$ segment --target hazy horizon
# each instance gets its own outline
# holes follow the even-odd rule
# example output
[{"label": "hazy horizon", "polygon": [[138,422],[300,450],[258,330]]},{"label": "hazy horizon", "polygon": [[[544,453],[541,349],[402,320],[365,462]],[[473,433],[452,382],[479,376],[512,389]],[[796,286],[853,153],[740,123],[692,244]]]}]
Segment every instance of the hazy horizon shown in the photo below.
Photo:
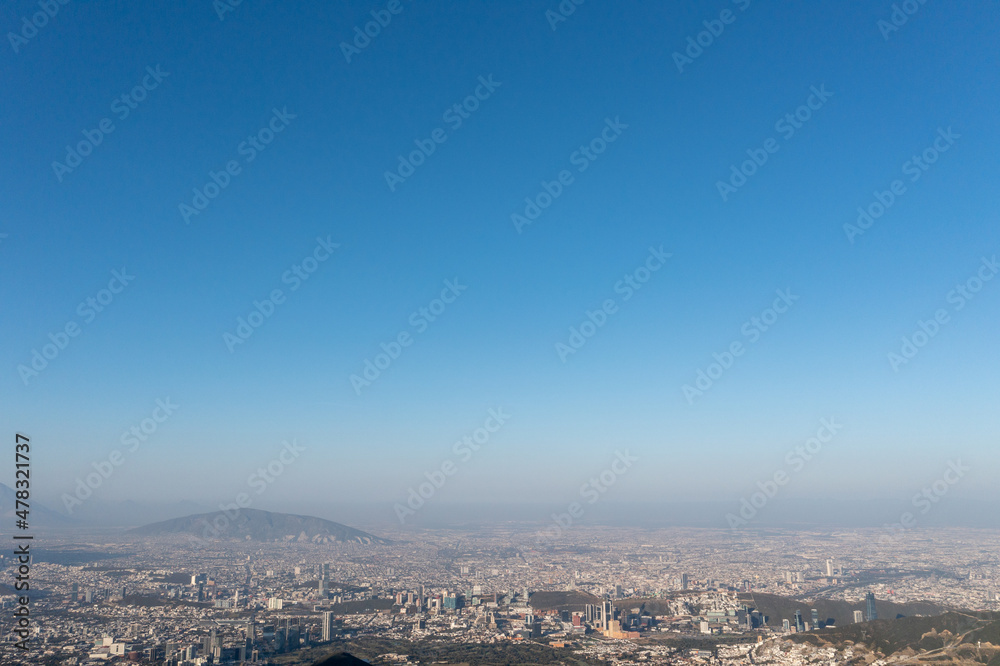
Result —
[{"label": "hazy horizon", "polygon": [[[995,434],[1000,228],[996,223],[997,79],[983,70],[998,55],[996,6],[926,4],[898,30],[884,31],[892,6],[775,6],[745,1],[674,7],[584,3],[560,22],[545,1],[512,6],[473,2],[448,12],[406,1],[364,46],[346,47],[378,8],[363,2],[324,6],[245,2],[221,16],[205,2],[107,7],[70,2],[35,36],[8,52],[10,88],[20,95],[4,108],[2,258],[5,431],[33,438],[33,495],[58,510],[86,513],[88,502],[220,505],[246,492],[255,507],[385,506],[389,522],[421,483],[435,485],[418,513],[458,505],[607,503],[739,502],[775,482],[774,501],[829,502],[891,499],[922,522],[1000,500],[1000,455]],[[592,497],[582,487],[615,465],[614,482]],[[911,498],[938,483],[930,510]],[[2,12],[11,27],[28,11],[18,4]]]}]

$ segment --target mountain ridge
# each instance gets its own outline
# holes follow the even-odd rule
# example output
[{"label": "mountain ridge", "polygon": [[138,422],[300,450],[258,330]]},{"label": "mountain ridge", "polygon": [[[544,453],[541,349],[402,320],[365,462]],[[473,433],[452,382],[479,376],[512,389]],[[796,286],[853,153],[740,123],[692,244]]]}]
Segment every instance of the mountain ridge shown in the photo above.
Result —
[{"label": "mountain ridge", "polygon": [[195,514],[148,524],[125,531],[127,536],[141,537],[186,536],[209,540],[246,540],[250,541],[316,543],[354,542],[368,545],[389,543],[389,541],[363,531],[338,523],[313,516],[305,516],[244,508],[227,512],[218,511],[210,513]]}]

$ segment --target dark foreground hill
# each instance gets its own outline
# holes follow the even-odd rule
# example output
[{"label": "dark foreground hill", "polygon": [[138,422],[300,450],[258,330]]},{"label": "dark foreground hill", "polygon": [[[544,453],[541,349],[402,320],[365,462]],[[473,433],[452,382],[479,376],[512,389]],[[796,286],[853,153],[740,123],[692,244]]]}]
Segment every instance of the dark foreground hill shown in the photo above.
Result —
[{"label": "dark foreground hill", "polygon": [[299,542],[318,543],[351,542],[366,544],[384,544],[388,541],[367,533],[338,523],[315,517],[271,512],[253,509],[240,509],[236,515],[219,512],[192,515],[146,525],[128,531],[126,536],[141,537],[187,536],[205,540],[228,539],[273,542]]},{"label": "dark foreground hill", "polygon": [[830,646],[837,648],[853,645],[856,651],[863,645],[874,658],[884,659],[891,656],[896,660],[905,658],[911,663],[960,664],[987,664],[991,666],[1000,666],[1000,613],[976,612],[951,612],[933,617],[907,617],[890,620],[879,620],[787,636],[789,641],[821,647]]}]

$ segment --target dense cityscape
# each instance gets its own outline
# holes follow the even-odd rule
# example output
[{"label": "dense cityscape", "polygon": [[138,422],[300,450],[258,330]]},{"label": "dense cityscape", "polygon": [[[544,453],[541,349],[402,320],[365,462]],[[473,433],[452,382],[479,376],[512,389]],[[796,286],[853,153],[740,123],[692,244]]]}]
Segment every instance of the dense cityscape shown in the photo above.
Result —
[{"label": "dense cityscape", "polygon": [[[951,609],[1000,612],[1000,537],[994,532],[959,529],[911,532],[886,538],[884,531],[864,530],[829,533],[780,531],[749,533],[702,529],[646,530],[582,527],[570,530],[559,543],[538,547],[535,531],[513,526],[475,531],[450,530],[416,531],[389,543],[304,543],[291,536],[284,544],[225,541],[192,544],[176,539],[115,540],[108,534],[72,541],[47,539],[33,557],[33,629],[26,653],[5,649],[5,663],[89,664],[122,662],[181,665],[233,663],[314,663],[344,646],[386,650],[369,656],[374,663],[426,663],[418,655],[387,649],[395,645],[461,649],[486,646],[542,649],[587,663],[749,663],[751,649],[774,663],[804,663],[827,648],[771,649],[793,634],[905,615],[936,615]],[[14,641],[7,626],[17,602],[15,591],[4,587],[4,634]],[[6,556],[6,576],[18,565]]]},{"label": "dense cityscape", "polygon": [[524,1],[8,0],[2,10],[4,102],[0,117],[0,396],[0,538],[0,666],[1000,666],[1000,450],[997,439],[1000,308],[1000,122],[1000,0],[839,2],[530,0]]}]

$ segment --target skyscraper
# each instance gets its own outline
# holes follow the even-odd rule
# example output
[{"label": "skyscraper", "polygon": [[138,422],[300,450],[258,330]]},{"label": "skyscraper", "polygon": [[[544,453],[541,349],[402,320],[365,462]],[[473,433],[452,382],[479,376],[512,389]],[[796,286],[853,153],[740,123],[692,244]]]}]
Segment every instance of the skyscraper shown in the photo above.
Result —
[{"label": "skyscraper", "polygon": [[855,610],[853,613],[853,619],[854,623],[860,623],[864,621],[864,615],[863,611],[859,610]]},{"label": "skyscraper", "polygon": [[804,632],[804,625],[802,615],[800,610],[796,610],[794,616],[795,624],[797,632]]},{"label": "skyscraper", "polygon": [[830,559],[826,559],[826,577],[833,577],[835,571],[834,564],[834,560]]},{"label": "skyscraper", "polygon": [[333,636],[334,617],[334,613],[330,611],[322,613],[322,632],[321,636],[323,641],[331,641]]},{"label": "skyscraper", "polygon": [[866,595],[866,617],[867,621],[872,621],[878,619],[875,596],[873,592],[868,592]]},{"label": "skyscraper", "polygon": [[610,630],[614,612],[612,601],[602,602],[602,610],[601,625],[603,630],[606,631]]},{"label": "skyscraper", "polygon": [[812,629],[818,629],[820,625],[819,624],[818,610],[814,608],[811,611],[811,617]]}]

